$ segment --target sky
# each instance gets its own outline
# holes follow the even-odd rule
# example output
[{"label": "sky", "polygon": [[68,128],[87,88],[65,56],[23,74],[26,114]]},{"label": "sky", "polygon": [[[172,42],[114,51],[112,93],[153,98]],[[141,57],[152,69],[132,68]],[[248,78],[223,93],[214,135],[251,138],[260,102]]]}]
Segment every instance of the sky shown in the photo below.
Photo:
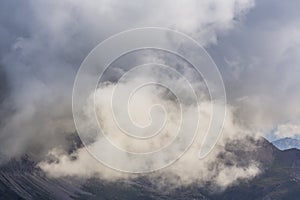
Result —
[{"label": "sky", "polygon": [[[84,149],[80,148],[75,152],[80,161],[72,163],[67,153],[73,145],[68,139],[70,135],[77,135],[72,113],[72,90],[77,71],[85,58],[94,47],[112,35],[129,29],[154,26],[172,29],[188,35],[204,47],[216,64],[222,76],[226,92],[228,113],[221,144],[234,137],[264,136],[271,140],[287,137],[299,137],[300,133],[300,66],[300,18],[299,13],[300,1],[263,0],[259,1],[249,0],[201,0],[180,1],[176,0],[156,1],[145,1],[93,0],[89,1],[55,0],[48,1],[36,0],[3,0],[0,4],[0,99],[1,103],[0,118],[0,142],[1,158],[5,160],[27,154],[32,154],[50,174],[66,174],[65,168],[71,164],[76,168],[68,173],[75,175],[90,176],[96,172],[102,171],[101,177],[118,177],[102,169],[90,169],[83,172],[84,162],[90,159]],[[107,80],[113,80],[124,72],[125,66],[144,61],[157,61],[165,59],[164,65],[177,61],[181,67],[180,61],[166,55],[149,51],[138,55],[139,61],[129,57],[122,58],[106,75]],[[252,163],[245,167],[234,166],[239,175],[231,180],[226,166],[221,166],[217,176],[213,175],[202,176],[203,180],[214,177],[216,183],[222,186],[227,185],[241,177],[252,177],[259,172],[259,168]],[[153,91],[149,89],[139,97],[145,104],[163,101],[176,120],[175,109],[163,98],[150,98]],[[43,162],[43,158],[50,153],[58,157],[62,164],[57,166]],[[194,176],[192,172],[187,178],[180,163],[170,171],[182,177],[183,182]],[[100,115],[98,119],[107,125],[104,129],[110,133],[116,133],[116,128],[109,126],[112,122]],[[187,69],[182,73],[188,77],[192,77],[196,86],[202,88],[202,80],[198,79]],[[111,94],[111,84],[97,90],[96,94]],[[206,122],[205,116],[207,103],[204,99],[200,108]],[[97,105],[101,112],[105,113],[104,101],[99,101]],[[123,139],[119,144],[126,146],[135,146]],[[143,150],[154,147],[146,145],[136,146]],[[211,163],[217,154],[213,153],[206,163]],[[159,79],[161,74],[154,71],[152,75]],[[174,126],[169,126],[166,133],[172,132]],[[123,83],[122,88],[130,87],[130,83]],[[140,113],[136,112],[135,117],[140,119]],[[168,83],[177,82],[171,78]],[[137,104],[143,110],[145,105]],[[192,170],[195,173],[207,173]],[[161,143],[153,142],[154,146]],[[140,76],[143,80],[148,77]]]}]

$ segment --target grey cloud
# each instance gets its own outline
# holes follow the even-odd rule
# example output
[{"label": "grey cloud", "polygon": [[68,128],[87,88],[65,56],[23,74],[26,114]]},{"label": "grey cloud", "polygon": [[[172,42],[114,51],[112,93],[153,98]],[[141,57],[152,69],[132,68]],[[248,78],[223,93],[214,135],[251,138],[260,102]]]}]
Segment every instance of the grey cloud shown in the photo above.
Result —
[{"label": "grey cloud", "polygon": [[196,36],[200,42],[204,44],[214,41],[218,32],[232,28],[234,24],[234,18],[253,6],[252,1],[242,1],[232,0],[225,4],[220,1],[192,1],[188,4],[183,4],[179,1],[148,1],[128,3],[116,1],[30,1],[1,1],[1,24],[0,28],[1,40],[1,54],[0,60],[9,84],[11,88],[10,95],[6,97],[6,101],[14,111],[11,116],[6,116],[6,122],[1,129],[2,152],[10,156],[15,156],[36,148],[41,152],[57,145],[65,146],[64,138],[67,132],[74,132],[75,130],[72,124],[71,105],[70,106],[72,87],[76,71],[84,58],[93,47],[106,38],[113,34],[126,29],[144,26],[164,26],[177,29]]},{"label": "grey cloud", "polygon": [[[224,77],[228,95],[229,102],[237,112],[237,116],[228,121],[228,138],[230,132],[239,133],[245,131],[245,136],[249,133],[235,124],[237,120],[251,129],[265,129],[287,118],[298,117],[300,112],[298,104],[299,94],[298,85],[299,25],[297,10],[299,6],[297,1],[261,1],[253,8],[253,1],[238,0],[222,1],[192,1],[188,4],[181,1],[135,1],[131,2],[109,1],[35,1],[2,1],[0,7],[0,61],[10,90],[1,108],[13,110],[1,123],[1,152],[10,158],[30,152],[40,158],[53,150],[61,161],[57,169],[45,164],[44,169],[65,175],[64,164],[74,167],[68,172],[76,175],[87,172],[89,176],[99,169],[90,168],[86,171],[80,171],[89,158],[82,148],[74,153],[80,155],[75,165],[63,151],[67,149],[69,144],[64,138],[75,131],[71,109],[71,93],[76,71],[87,54],[97,44],[113,34],[126,29],[144,26],[163,26],[176,29],[192,35],[202,44],[206,46],[217,62]],[[255,163],[243,168],[236,166],[229,168],[222,166],[214,178],[219,185],[225,186],[240,178],[254,177],[259,171]],[[182,177],[184,182],[198,172],[190,169],[191,174],[187,173],[182,165],[173,169],[175,173],[187,175]],[[123,73],[120,68],[110,74],[113,80],[115,73]],[[236,177],[232,177],[231,169],[238,172]],[[105,175],[111,177],[108,171]]]},{"label": "grey cloud", "polygon": [[288,1],[284,2],[263,0],[264,1],[257,1],[255,8],[250,11],[244,19],[244,23],[239,25],[229,34],[219,37],[218,44],[210,47],[209,51],[213,55],[219,66],[226,84],[228,98],[230,103],[238,107],[237,111],[238,119],[246,126],[261,131],[266,132],[277,126],[278,123],[282,123],[289,120],[299,119],[300,115],[299,105],[298,101],[300,97],[299,88],[299,76],[300,72],[299,63],[300,39],[300,24],[298,8],[299,8],[299,1]]}]

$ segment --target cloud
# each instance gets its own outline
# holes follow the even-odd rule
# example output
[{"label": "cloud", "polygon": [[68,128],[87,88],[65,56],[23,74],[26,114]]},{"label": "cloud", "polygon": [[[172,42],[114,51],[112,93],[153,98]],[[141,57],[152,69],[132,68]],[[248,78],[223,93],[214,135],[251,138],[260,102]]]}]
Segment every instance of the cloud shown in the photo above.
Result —
[{"label": "cloud", "polygon": [[[70,145],[65,137],[76,132],[73,122],[71,108],[71,94],[76,71],[87,54],[97,44],[113,34],[127,29],[146,26],[161,26],[179,30],[192,36],[209,49],[212,55],[221,54],[222,56],[215,56],[225,81],[229,98],[229,111],[222,140],[212,153],[206,158],[200,161],[194,158],[200,147],[197,142],[184,157],[164,172],[168,182],[176,183],[178,176],[180,181],[176,184],[186,184],[210,180],[223,188],[242,178],[251,178],[259,173],[259,163],[253,160],[242,166],[235,164],[229,166],[224,163],[215,163],[222,152],[236,161],[236,157],[224,148],[233,138],[240,138],[242,143],[247,135],[256,136],[253,132],[247,129],[265,130],[288,118],[299,118],[298,94],[299,33],[298,22],[298,6],[293,3],[272,2],[268,1],[257,2],[257,6],[253,10],[254,1],[248,0],[213,0],[183,2],[179,1],[141,1],[123,2],[114,0],[88,1],[35,1],[1,1],[1,20],[0,33],[1,63],[11,89],[6,100],[10,104],[3,104],[3,109],[12,110],[1,125],[1,153],[10,158],[27,153],[37,156],[39,162],[48,152],[56,158],[57,163],[40,162],[40,166],[51,175],[60,176],[70,175],[85,177],[91,177],[97,174],[101,177],[109,180],[121,178],[128,175],[120,174],[100,165],[87,152],[83,147],[69,154],[68,150]],[[108,119],[99,117],[106,125],[107,130],[118,144],[131,150],[146,151],[153,148],[159,148],[167,137],[149,144],[137,144],[125,139],[115,138],[118,131]],[[147,90],[140,96],[142,104],[132,118],[143,124],[148,122],[145,112],[144,104],[152,103],[152,90]],[[206,124],[208,117],[206,110],[208,103],[204,98],[200,109]],[[176,119],[176,111],[169,102],[159,97],[156,101],[163,102]],[[109,77],[115,77],[115,72],[122,73],[122,66],[113,70]],[[167,129],[167,133],[172,133],[176,120]],[[111,86],[99,90],[98,92],[111,92]],[[192,72],[186,70],[185,76],[193,76]],[[108,111],[99,103],[101,112]],[[97,146],[98,137],[91,145]],[[250,151],[255,147],[250,147],[246,149]],[[150,55],[149,60],[153,59]]]},{"label": "cloud", "polygon": [[[98,176],[109,180],[124,178],[125,174],[119,174],[101,165],[92,158],[83,147],[69,153],[70,144],[66,137],[76,132],[73,122],[71,108],[71,93],[76,72],[82,60],[94,46],[113,34],[127,29],[145,26],[160,26],[172,28],[191,35],[207,48],[219,66],[226,85],[230,106],[223,137],[212,153],[206,158],[200,161],[194,158],[200,147],[197,142],[182,159],[163,172],[169,183],[180,184],[188,184],[192,182],[203,182],[211,180],[222,188],[234,183],[241,178],[251,178],[260,172],[259,163],[250,159],[246,165],[239,165],[236,156],[224,148],[234,138],[241,138],[240,143],[247,143],[246,136],[254,136],[253,132],[248,130],[266,131],[278,126],[276,135],[280,137],[295,136],[298,132],[298,125],[293,123],[283,124],[288,120],[300,118],[299,96],[299,21],[298,2],[264,1],[257,1],[255,9],[253,0],[235,0],[225,1],[219,0],[191,1],[183,3],[179,1],[135,1],[127,2],[102,0],[98,1],[20,1],[0,1],[0,60],[5,82],[9,86],[5,90],[6,97],[1,105],[1,153],[9,158],[28,153],[36,156],[39,162],[47,154],[52,154],[58,163],[41,162],[40,166],[51,175],[60,176],[68,175],[86,177]],[[127,140],[117,140],[119,145],[141,151],[159,147],[161,143],[156,141],[146,145],[135,145]],[[225,154],[236,163],[229,166],[224,162],[216,163],[219,154]],[[146,92],[140,97],[145,103],[150,103],[151,90]],[[142,113],[137,112],[135,118],[146,124],[148,118]],[[119,131],[108,122],[106,127],[113,136]],[[123,73],[122,67],[113,70],[109,77],[113,78],[118,73]],[[207,120],[205,107],[207,103],[203,98],[202,117]],[[165,102],[173,113],[172,105],[159,98],[159,102]],[[109,92],[111,88],[107,87],[97,92]],[[193,76],[192,72],[187,71],[185,76]],[[254,147],[246,147],[250,152]],[[169,130],[175,127],[169,126]]]},{"label": "cloud", "polygon": [[274,133],[275,136],[279,138],[290,137],[295,137],[300,136],[300,127],[299,123],[292,122],[288,122],[288,123],[278,125],[276,131]]},{"label": "cloud", "polygon": [[292,2],[284,3],[280,1],[275,1],[265,0],[256,2],[255,8],[250,11],[244,21],[228,34],[226,34],[218,38],[218,44],[209,48],[209,52],[220,67],[227,89],[227,96],[230,104],[237,106],[236,117],[246,127],[266,133],[287,121],[299,120],[300,116],[299,104],[298,100],[300,96],[298,73],[300,73],[299,68],[300,59],[299,61],[300,44],[299,35],[300,31],[299,26],[299,14],[297,10],[299,6],[299,2]]},{"label": "cloud", "polygon": [[[241,164],[235,152],[227,151],[225,146],[234,140],[239,140],[239,144],[248,143],[246,136],[256,137],[255,134],[244,129],[234,122],[233,116],[230,107],[228,107],[228,112],[224,129],[223,136],[214,149],[208,156],[203,159],[199,159],[199,150],[200,150],[211,120],[211,102],[207,100],[202,100],[200,105],[189,105],[187,113],[185,116],[185,122],[192,122],[197,118],[192,111],[199,109],[199,117],[201,121],[197,130],[197,135],[196,139],[192,145],[178,161],[168,167],[153,173],[147,175],[143,174],[138,175],[119,172],[102,164],[106,160],[97,161],[95,157],[99,154],[103,154],[109,156],[108,160],[111,159],[116,160],[124,165],[129,165],[130,155],[126,158],[102,144],[104,136],[92,134],[96,124],[91,124],[88,119],[94,117],[94,110],[92,98],[85,108],[85,131],[83,137],[93,138],[87,146],[88,150],[84,147],[79,149],[70,155],[56,148],[51,151],[49,155],[54,158],[51,162],[46,160],[39,163],[40,167],[52,177],[76,176],[83,178],[98,177],[102,179],[112,181],[126,178],[133,179],[139,176],[148,177],[153,183],[177,187],[177,186],[188,185],[196,182],[202,184],[211,182],[221,188],[225,188],[230,185],[234,184],[237,180],[252,178],[261,173],[260,162],[253,159],[247,159],[244,164]],[[128,108],[134,122],[139,125],[152,124],[157,122],[149,120],[149,109],[153,105],[159,104],[164,107],[166,113],[151,113],[152,119],[163,117],[158,115],[167,116],[167,121],[157,136],[146,140],[142,140],[127,136],[122,128],[129,128],[128,123],[122,123],[122,119],[126,122],[126,116],[118,112],[113,114],[121,116],[114,118],[110,103],[115,84],[111,83],[99,88],[95,93],[95,105],[96,113],[101,127],[104,134],[112,143],[120,148],[130,152],[145,153],[159,150],[168,144],[174,143],[178,146],[166,154],[156,157],[153,163],[141,161],[135,163],[134,169],[145,168],[150,168],[165,162],[166,159],[171,158],[180,151],[182,143],[175,143],[174,137],[177,137],[178,130],[183,127],[182,133],[193,132],[193,126],[185,126],[181,124],[179,107],[174,101],[167,98],[163,95],[166,91],[156,87],[145,87],[135,93],[132,101]],[[139,77],[127,82],[117,84],[124,92],[130,90],[135,79],[145,79],[141,73]],[[256,145],[243,145],[243,151],[251,152],[256,150]],[[123,98],[119,93],[116,105],[122,105]],[[226,159],[222,160],[219,158],[220,154],[224,154]],[[152,127],[151,132],[157,130],[155,123]],[[173,83],[177,81],[172,79],[167,82]],[[177,84],[176,88],[184,87]],[[126,126],[120,128],[117,124]],[[129,129],[131,134],[135,131]],[[164,180],[161,184],[161,178],[162,176]],[[228,160],[233,163],[229,165]],[[218,106],[216,101],[214,106]],[[90,97],[94,97],[93,93]]]},{"label": "cloud", "polygon": [[65,137],[71,132],[75,132],[75,128],[72,124],[71,101],[71,93],[76,71],[84,58],[93,47],[106,38],[119,31],[142,26],[163,26],[176,29],[194,35],[201,43],[206,44],[216,41],[217,34],[232,28],[237,21],[247,10],[253,6],[253,1],[237,0],[229,0],[226,4],[222,1],[193,1],[183,5],[181,1],[140,1],[128,3],[117,1],[59,1],[1,1],[1,23],[0,30],[1,40],[1,65],[4,69],[10,89],[5,102],[2,106],[2,110],[9,110],[10,114],[4,117],[5,121],[1,128],[1,152],[9,158],[31,152],[35,155],[41,154],[38,158],[55,146],[66,146]]}]

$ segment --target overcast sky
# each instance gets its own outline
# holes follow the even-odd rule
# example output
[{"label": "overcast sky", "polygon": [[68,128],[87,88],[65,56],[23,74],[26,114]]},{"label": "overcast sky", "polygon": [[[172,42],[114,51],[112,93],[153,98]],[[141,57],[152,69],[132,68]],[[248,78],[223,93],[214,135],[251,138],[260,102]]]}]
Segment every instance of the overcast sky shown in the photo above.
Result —
[{"label": "overcast sky", "polygon": [[66,135],[75,132],[72,116],[71,103],[72,89],[76,73],[81,63],[88,53],[100,42],[108,37],[121,31],[133,28],[152,26],[169,28],[186,33],[203,45],[215,61],[223,77],[227,94],[228,104],[233,107],[234,122],[254,132],[260,132],[270,139],[299,136],[300,132],[300,27],[300,0],[262,0],[258,1],[248,0],[203,0],[179,1],[175,0],[157,1],[141,1],[97,0],[86,1],[58,0],[2,0],[0,4],[0,45],[1,87],[1,120],[0,149],[4,156],[14,156],[30,152],[38,151],[43,155],[56,146],[69,146]]}]

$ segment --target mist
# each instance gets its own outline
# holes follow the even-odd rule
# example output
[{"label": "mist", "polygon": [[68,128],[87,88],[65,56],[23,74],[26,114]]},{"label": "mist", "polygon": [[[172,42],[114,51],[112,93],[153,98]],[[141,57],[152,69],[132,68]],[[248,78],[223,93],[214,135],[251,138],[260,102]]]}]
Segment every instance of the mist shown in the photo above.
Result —
[{"label": "mist", "polygon": [[[201,102],[199,106],[189,105],[189,109],[199,109],[203,125],[198,130],[200,135],[182,158],[169,167],[148,176],[154,180],[164,176],[168,184],[185,185],[195,182],[204,183],[208,180],[221,187],[226,187],[241,179],[253,178],[261,172],[259,161],[249,159],[246,164],[228,166],[223,163],[216,164],[219,154],[225,154],[235,161],[236,157],[226,150],[226,145],[238,138],[248,152],[257,148],[248,144],[249,137],[256,138],[270,134],[280,137],[299,135],[299,124],[300,114],[298,85],[299,59],[299,15],[295,5],[268,1],[255,2],[251,0],[237,0],[223,1],[219,0],[191,1],[187,4],[180,1],[141,1],[121,2],[116,0],[84,1],[38,1],[5,0],[0,3],[0,84],[1,99],[0,148],[2,164],[13,158],[18,158],[26,154],[31,156],[39,166],[50,176],[76,176],[86,178],[96,176],[106,180],[131,179],[137,176],[118,172],[108,168],[97,161],[81,146],[74,148],[73,141],[69,140],[70,136],[78,137],[72,114],[72,91],[77,71],[84,59],[95,46],[112,35],[125,30],[141,27],[164,27],[180,31],[189,35],[207,49],[216,63],[223,77],[227,94],[227,115],[223,133],[213,151],[203,160],[196,159],[204,137],[201,133],[208,126],[210,114],[208,110],[211,105],[208,101],[203,80],[196,77],[188,69],[183,72],[187,77],[192,77],[200,92]],[[128,150],[141,152],[159,148],[168,140],[174,136],[179,117],[176,103],[165,90],[150,87],[137,94],[136,104],[132,107],[134,121],[145,125],[149,123],[147,116],[149,106],[156,103],[164,105],[170,118],[162,136],[148,143],[138,143],[122,137],[119,129],[113,123],[106,101],[99,100],[96,105],[99,119],[108,135],[119,145]],[[116,63],[106,75],[107,85],[97,88],[96,95],[110,94],[117,78],[124,72],[124,64]],[[148,52],[147,56],[138,55],[139,59],[147,62],[166,58],[166,64],[177,62],[177,69],[181,69],[183,65],[180,61],[165,57],[159,57],[153,52]],[[92,142],[88,145],[97,150],[97,145],[101,138],[92,136]],[[91,115],[91,104],[87,101],[87,118]],[[137,62],[129,58],[121,61],[131,65]],[[119,87],[129,88],[130,83],[124,82]],[[181,88],[175,79],[169,83]],[[268,6],[274,6],[269,13],[264,12]],[[49,162],[49,157],[53,158],[57,162]],[[118,155],[110,155],[116,159]],[[162,74],[156,73],[157,78]],[[156,114],[159,119],[161,113]],[[262,20],[257,20],[258,15]]]}]

